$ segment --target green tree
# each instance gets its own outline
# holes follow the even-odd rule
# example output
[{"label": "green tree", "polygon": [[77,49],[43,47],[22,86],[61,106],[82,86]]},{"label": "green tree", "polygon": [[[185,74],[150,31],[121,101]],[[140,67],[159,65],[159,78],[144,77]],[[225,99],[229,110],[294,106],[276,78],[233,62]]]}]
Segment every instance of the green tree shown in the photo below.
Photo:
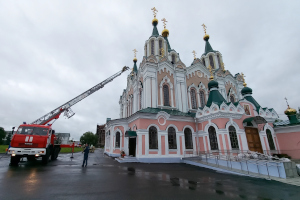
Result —
[{"label": "green tree", "polygon": [[3,140],[5,137],[6,136],[6,132],[5,132],[4,128],[0,127],[0,145],[3,144]]},{"label": "green tree", "polygon": [[8,145],[10,144],[11,140],[12,133],[8,133],[6,139],[5,144]]},{"label": "green tree", "polygon": [[87,132],[83,134],[80,138],[81,145],[82,144],[86,144],[86,143],[90,145],[92,144],[92,145],[96,146],[98,141],[98,138],[96,134],[95,136],[95,134],[91,132]]}]

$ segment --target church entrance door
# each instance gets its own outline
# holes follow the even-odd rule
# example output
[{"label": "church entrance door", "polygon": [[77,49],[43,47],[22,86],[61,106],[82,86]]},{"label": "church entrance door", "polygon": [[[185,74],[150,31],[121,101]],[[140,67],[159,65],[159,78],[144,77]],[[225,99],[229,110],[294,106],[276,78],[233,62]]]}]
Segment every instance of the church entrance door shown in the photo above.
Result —
[{"label": "church entrance door", "polygon": [[253,128],[245,127],[246,136],[248,145],[250,151],[254,151],[258,152],[263,153],[262,147],[259,135],[258,130],[257,128]]},{"label": "church entrance door", "polygon": [[136,155],[136,137],[131,137],[133,138],[129,138],[129,155],[135,157]]}]

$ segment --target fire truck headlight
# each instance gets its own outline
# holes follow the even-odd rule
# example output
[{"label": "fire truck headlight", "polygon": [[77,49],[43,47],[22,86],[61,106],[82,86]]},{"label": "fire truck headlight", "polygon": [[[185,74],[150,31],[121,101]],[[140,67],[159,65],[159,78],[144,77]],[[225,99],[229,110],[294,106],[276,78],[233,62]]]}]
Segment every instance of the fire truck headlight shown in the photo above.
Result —
[{"label": "fire truck headlight", "polygon": [[35,154],[36,157],[40,156],[38,155],[40,154]]},{"label": "fire truck headlight", "polygon": [[15,156],[14,152],[12,155],[13,156]]},{"label": "fire truck headlight", "polygon": [[9,152],[12,152],[10,153],[15,154],[15,151],[13,150],[11,151],[10,149]]},{"label": "fire truck headlight", "polygon": [[43,154],[44,152],[45,151],[40,151],[39,153]]}]

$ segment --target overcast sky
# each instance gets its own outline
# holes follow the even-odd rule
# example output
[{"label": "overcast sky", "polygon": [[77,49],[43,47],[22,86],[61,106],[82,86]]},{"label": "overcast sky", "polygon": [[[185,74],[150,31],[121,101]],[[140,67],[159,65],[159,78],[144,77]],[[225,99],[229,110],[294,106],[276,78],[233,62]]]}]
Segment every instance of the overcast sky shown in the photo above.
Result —
[{"label": "overcast sky", "polygon": [[[189,67],[193,59],[193,49],[199,58],[204,51],[203,30],[201,25],[205,22],[212,47],[222,53],[226,69],[230,70],[232,74],[243,72],[246,76],[246,82],[253,90],[253,96],[262,107],[274,108],[282,119],[286,119],[283,113],[286,108],[285,97],[287,97],[291,107],[296,108],[300,105],[299,83],[300,67],[299,61],[300,33],[300,1],[241,1],[229,1],[225,0],[213,1],[123,1],[74,1],[8,1],[0,0],[0,126],[10,131],[13,126],[18,126],[24,121],[30,123],[105,79],[120,70],[125,65],[132,67],[133,49],[138,49],[137,58],[139,64],[142,60],[144,43],[152,33],[152,27],[151,22],[153,18],[151,9],[154,5],[158,11],[157,16],[159,20],[158,29],[160,33],[163,29],[161,18],[167,18],[167,27],[170,31],[169,40],[171,47],[179,52],[181,60]],[[52,125],[57,132],[66,132],[71,133],[71,138],[78,139],[86,131],[96,132],[96,125],[105,123],[106,118],[119,118],[119,98],[126,85],[127,72],[97,92],[72,107],[76,114],[70,119],[65,120],[63,116]]]}]

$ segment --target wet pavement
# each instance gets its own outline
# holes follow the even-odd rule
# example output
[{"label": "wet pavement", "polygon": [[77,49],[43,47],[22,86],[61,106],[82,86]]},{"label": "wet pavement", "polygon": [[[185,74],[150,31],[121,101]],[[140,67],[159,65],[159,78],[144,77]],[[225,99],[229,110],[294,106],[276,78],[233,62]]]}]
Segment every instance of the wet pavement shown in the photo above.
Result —
[{"label": "wet pavement", "polygon": [[83,156],[81,153],[74,154],[74,159],[70,160],[70,154],[60,154],[58,160],[50,162],[47,166],[41,165],[41,159],[34,162],[21,162],[18,167],[9,166],[9,157],[0,155],[0,199],[7,199],[11,200],[16,199],[83,199],[123,199],[210,199],[266,199],[275,199],[300,200],[300,187],[290,185],[274,181],[221,173],[212,170],[184,164],[153,164],[131,163],[120,163],[109,157],[103,156],[103,150],[96,150],[95,153],[90,153],[87,167],[81,168]]}]

